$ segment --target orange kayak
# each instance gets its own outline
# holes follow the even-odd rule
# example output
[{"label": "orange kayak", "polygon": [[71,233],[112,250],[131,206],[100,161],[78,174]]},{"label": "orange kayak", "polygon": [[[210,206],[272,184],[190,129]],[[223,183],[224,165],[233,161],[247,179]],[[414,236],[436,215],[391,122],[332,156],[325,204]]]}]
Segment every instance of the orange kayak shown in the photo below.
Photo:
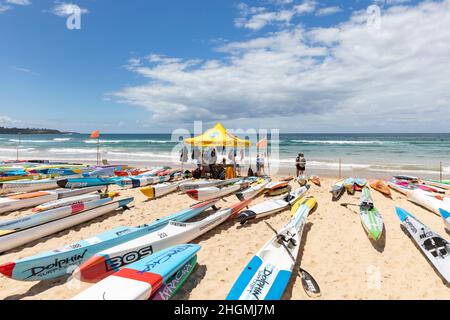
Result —
[{"label": "orange kayak", "polygon": [[311,176],[309,179],[311,182],[320,187],[321,185],[321,184],[320,180],[318,176]]},{"label": "orange kayak", "polygon": [[391,193],[390,189],[385,182],[384,182],[380,180],[374,180],[369,183],[370,187],[379,192],[387,196],[391,197]]}]

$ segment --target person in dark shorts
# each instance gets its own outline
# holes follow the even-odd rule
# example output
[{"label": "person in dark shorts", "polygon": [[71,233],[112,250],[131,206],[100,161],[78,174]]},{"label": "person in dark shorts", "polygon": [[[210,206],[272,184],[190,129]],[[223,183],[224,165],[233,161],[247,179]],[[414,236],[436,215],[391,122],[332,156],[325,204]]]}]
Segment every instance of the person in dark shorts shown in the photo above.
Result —
[{"label": "person in dark shorts", "polygon": [[296,169],[297,177],[303,174],[305,170],[306,164],[306,160],[303,153],[299,153],[296,159]]}]

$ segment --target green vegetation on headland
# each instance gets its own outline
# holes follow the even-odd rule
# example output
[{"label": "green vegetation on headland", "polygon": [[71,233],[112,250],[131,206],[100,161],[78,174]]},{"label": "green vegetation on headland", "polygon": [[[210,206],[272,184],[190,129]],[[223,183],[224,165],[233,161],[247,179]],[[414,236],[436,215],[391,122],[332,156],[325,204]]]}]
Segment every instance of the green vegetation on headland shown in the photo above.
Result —
[{"label": "green vegetation on headland", "polygon": [[64,132],[57,130],[52,129],[28,128],[12,128],[0,127],[0,134],[66,134],[70,132]]}]

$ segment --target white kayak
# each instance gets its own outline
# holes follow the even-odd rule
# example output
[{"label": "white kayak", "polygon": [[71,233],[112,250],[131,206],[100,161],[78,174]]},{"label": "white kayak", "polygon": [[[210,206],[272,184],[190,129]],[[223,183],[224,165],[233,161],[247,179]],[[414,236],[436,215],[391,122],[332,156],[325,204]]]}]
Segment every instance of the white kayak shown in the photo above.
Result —
[{"label": "white kayak", "polygon": [[413,190],[416,188],[408,187],[407,187],[399,185],[393,181],[386,181],[386,184],[392,189],[404,195],[406,195],[407,191],[409,190]]},{"label": "white kayak", "polygon": [[0,183],[0,194],[21,193],[29,192],[40,191],[59,188],[57,181],[62,180],[73,178],[78,178],[82,175],[79,174],[69,176],[65,176],[53,179],[46,179],[33,181],[33,180],[20,181],[8,182]]},{"label": "white kayak", "polygon": [[260,218],[282,211],[292,205],[297,201],[308,191],[308,187],[304,186],[292,191],[286,195],[284,195],[281,197],[269,200],[263,202],[250,207],[246,210],[242,211],[236,218],[236,220],[242,223],[248,220],[253,219]]},{"label": "white kayak", "polygon": [[[40,212],[44,211],[77,204],[84,204],[89,202],[94,201],[108,197],[115,197],[119,195],[117,192],[109,192],[111,193],[106,193],[86,194],[65,198],[52,201],[44,203],[32,209],[32,212]],[[72,191],[82,190],[84,189],[76,189]],[[98,187],[91,187],[95,189],[98,189]]]},{"label": "white kayak", "polygon": [[336,182],[331,188],[330,191],[332,194],[332,201],[338,201],[345,191],[345,182],[344,180]]},{"label": "white kayak", "polygon": [[183,243],[188,243],[224,222],[229,218],[232,213],[232,208],[228,208],[219,211],[198,222],[187,223],[171,221],[164,228],[127,242],[102,251],[93,256],[85,262],[79,268],[80,281],[92,282],[96,282],[104,278],[127,265],[154,253],[162,250],[171,246]]},{"label": "white kayak", "polygon": [[408,200],[421,206],[438,215],[440,215],[439,209],[441,208],[447,211],[450,211],[450,199],[442,197],[442,196],[427,192],[419,189],[409,190],[406,193]]},{"label": "white kayak", "polygon": [[150,199],[155,199],[166,195],[170,193],[175,192],[178,188],[180,183],[160,183],[162,184],[158,184],[141,188],[140,190],[144,195]]},{"label": "white kayak", "polygon": [[448,283],[450,283],[450,257],[449,253],[450,247],[450,243],[441,236],[422,223],[409,213],[401,208],[397,207],[396,212],[402,223],[418,246],[422,252],[444,279]]},{"label": "white kayak", "polygon": [[222,180],[196,180],[180,183],[179,187],[180,191],[185,192],[188,190],[197,189],[207,187],[211,187],[215,186],[215,187],[228,185],[229,184],[235,183],[241,180],[240,178],[232,178],[234,179]]},{"label": "white kayak", "polygon": [[226,299],[229,300],[279,300],[283,296],[292,274],[298,255],[301,243],[302,234],[309,212],[314,208],[317,202],[313,197],[302,199],[292,207],[293,216],[285,226],[274,235],[252,259],[245,268],[234,284]]},{"label": "white kayak", "polygon": [[9,212],[32,207],[38,205],[51,201],[58,199],[65,199],[69,197],[76,196],[82,194],[93,192],[100,190],[100,187],[95,187],[91,188],[88,188],[76,190],[65,190],[45,191],[41,191],[22,194],[5,197],[0,199],[0,213]]},{"label": "white kayak", "polygon": [[196,189],[187,190],[185,193],[190,197],[195,200],[200,201],[205,201],[224,197],[238,191],[242,188],[242,184],[235,184],[235,185],[223,187],[222,188],[216,187],[208,187]]},{"label": "white kayak", "polygon": [[247,188],[241,191],[236,193],[237,198],[241,201],[243,201],[257,196],[265,191],[265,189],[266,185],[271,181],[269,179],[265,179],[255,185],[250,186]]},{"label": "white kayak", "polygon": [[288,181],[272,181],[268,183],[267,183],[265,187],[265,189],[270,191],[275,190],[281,188],[287,187],[289,183]]},{"label": "white kayak", "polygon": [[0,237],[9,234],[33,227],[72,215],[104,205],[112,201],[114,198],[106,196],[98,200],[85,203],[77,203],[70,205],[45,211],[35,214],[25,216],[10,220],[0,222]]},{"label": "white kayak", "polygon": [[430,186],[437,187],[441,189],[448,190],[450,190],[450,186],[449,184],[441,183],[437,181],[423,180],[421,180],[421,183]]},{"label": "white kayak", "polygon": [[133,198],[128,198],[113,202],[102,206],[60,219],[53,221],[31,228],[20,231],[0,237],[0,253],[17,247],[22,245],[68,228],[93,219],[113,211],[119,208],[125,207],[135,199]]}]

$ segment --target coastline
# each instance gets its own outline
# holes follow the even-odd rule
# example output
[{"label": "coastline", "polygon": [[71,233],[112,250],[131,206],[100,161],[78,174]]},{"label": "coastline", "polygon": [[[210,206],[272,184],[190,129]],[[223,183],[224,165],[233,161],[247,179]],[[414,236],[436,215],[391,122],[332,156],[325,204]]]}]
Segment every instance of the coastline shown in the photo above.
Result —
[{"label": "coastline", "polygon": [[[406,200],[404,196],[393,191],[393,199],[389,199],[376,192],[372,192],[375,204],[383,217],[385,225],[385,237],[379,244],[372,243],[364,232],[357,214],[339,205],[344,202],[359,203],[359,192],[354,196],[344,195],[338,203],[332,202],[329,189],[338,177],[322,178],[322,187],[312,186],[307,195],[316,197],[319,206],[308,218],[301,244],[300,263],[318,282],[322,291],[322,299],[448,299],[448,288],[402,229],[394,210],[395,206],[401,206],[444,237],[448,237],[440,217],[421,208]],[[272,236],[272,232],[263,221],[267,221],[278,230],[290,219],[290,212],[287,210],[243,226],[235,222],[227,222],[212,230],[194,241],[202,246],[198,256],[198,265],[175,299],[224,299],[239,274],[251,258]],[[131,210],[119,213],[112,213],[105,216],[36,241],[0,256],[0,264],[64,246],[119,226],[134,226],[149,222],[185,208],[195,202],[184,194],[174,193],[150,202],[136,189],[120,191],[121,197],[134,196],[135,200]],[[0,276],[0,299],[69,299],[90,285],[65,277],[43,282],[20,282]],[[299,277],[292,277],[283,299],[310,299],[304,292]],[[28,214],[29,210],[0,216],[0,221]],[[238,201],[235,196],[229,196],[217,206],[226,207]],[[260,196],[251,204],[256,204],[267,198]],[[207,214],[200,215],[195,220],[203,219]],[[295,188],[297,183],[290,182]]]}]

